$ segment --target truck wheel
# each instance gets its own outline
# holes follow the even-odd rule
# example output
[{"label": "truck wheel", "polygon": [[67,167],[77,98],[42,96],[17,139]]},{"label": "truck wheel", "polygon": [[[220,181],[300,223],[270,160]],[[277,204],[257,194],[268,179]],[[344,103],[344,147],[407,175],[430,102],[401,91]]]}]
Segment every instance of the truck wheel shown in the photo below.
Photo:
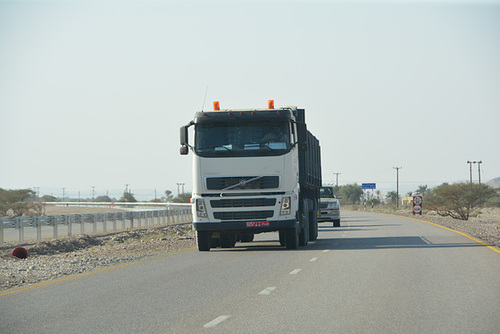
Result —
[{"label": "truck wheel", "polygon": [[310,213],[310,209],[309,211],[310,205],[309,200],[304,200],[301,215],[301,224],[299,236],[299,246],[306,246],[308,243],[309,239]]},{"label": "truck wheel", "polygon": [[297,249],[299,245],[299,235],[297,227],[293,228],[286,229],[286,248],[289,249]]},{"label": "truck wheel", "polygon": [[201,251],[209,251],[211,247],[211,235],[209,231],[198,231],[197,230],[196,235],[198,250]]},{"label": "truck wheel", "polygon": [[286,244],[286,232],[281,230],[279,232],[279,242],[281,246],[285,246]]},{"label": "truck wheel", "polygon": [[221,248],[231,248],[235,246],[236,242],[236,235],[233,233],[225,232],[221,232],[220,237],[220,244]]},{"label": "truck wheel", "polygon": [[302,228],[300,233],[299,236],[299,246],[307,246],[307,245],[309,241],[309,226],[307,225]]},{"label": "truck wheel", "polygon": [[241,242],[252,242],[254,238],[254,234],[252,233],[242,233],[241,232],[240,237]]},{"label": "truck wheel", "polygon": [[309,224],[310,222],[309,229],[310,233],[309,234],[309,241],[313,241],[317,240],[318,234],[318,224],[317,207],[318,206],[314,205],[314,209],[311,211],[310,215]]}]

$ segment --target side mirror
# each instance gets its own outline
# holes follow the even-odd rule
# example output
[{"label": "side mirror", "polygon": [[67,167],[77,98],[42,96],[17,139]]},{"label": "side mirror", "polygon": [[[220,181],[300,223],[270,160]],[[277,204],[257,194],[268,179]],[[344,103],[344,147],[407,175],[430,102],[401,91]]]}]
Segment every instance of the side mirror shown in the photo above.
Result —
[{"label": "side mirror", "polygon": [[187,145],[188,143],[188,127],[186,126],[182,126],[180,129],[180,144],[183,145]]},{"label": "side mirror", "polygon": [[188,126],[182,126],[180,129],[180,145],[181,143],[180,154],[182,155],[186,155],[189,153],[188,136]]}]

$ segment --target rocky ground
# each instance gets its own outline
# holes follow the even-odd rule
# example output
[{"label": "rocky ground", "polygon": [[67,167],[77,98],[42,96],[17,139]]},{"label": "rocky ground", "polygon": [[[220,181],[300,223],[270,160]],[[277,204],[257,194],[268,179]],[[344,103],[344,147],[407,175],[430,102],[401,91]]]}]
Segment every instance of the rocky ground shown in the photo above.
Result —
[{"label": "rocky ground", "polygon": [[[86,235],[32,243],[20,245],[13,243],[7,243],[0,246],[0,291],[12,290],[26,286],[124,264],[195,247],[195,237],[190,225],[172,225],[145,229],[140,229],[92,236]],[[400,211],[394,213],[435,223],[460,231],[484,241],[489,244],[500,248],[500,208],[482,210],[477,217],[473,217],[468,221],[461,221],[430,214],[419,216],[414,216],[408,212]],[[19,259],[11,255],[13,249],[18,246],[22,246],[27,249],[29,255],[27,259]],[[69,214],[82,212],[65,212]]]}]

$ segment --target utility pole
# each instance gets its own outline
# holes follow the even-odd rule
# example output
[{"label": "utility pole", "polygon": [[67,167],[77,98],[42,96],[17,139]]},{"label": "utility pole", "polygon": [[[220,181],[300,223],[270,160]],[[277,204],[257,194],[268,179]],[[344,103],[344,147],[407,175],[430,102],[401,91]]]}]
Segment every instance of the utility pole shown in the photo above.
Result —
[{"label": "utility pole", "polygon": [[338,178],[339,174],[342,174],[338,172],[336,172],[332,173],[336,176],[336,197],[338,197],[339,190],[338,185]]},{"label": "utility pole", "polygon": [[66,201],[65,200],[65,189],[63,186],[62,190],[63,194],[62,198],[62,202]]},{"label": "utility pole", "polygon": [[477,162],[478,166],[478,174],[479,190],[479,207],[482,207],[481,189],[481,172],[480,165],[482,162],[483,161],[479,161]]},{"label": "utility pole", "polygon": [[95,186],[92,186],[92,202],[95,202]]},{"label": "utility pole", "polygon": [[470,182],[471,186],[473,182],[472,169],[472,164],[477,162],[473,161],[467,161],[467,162],[470,166]]},{"label": "utility pole", "polygon": [[481,161],[477,161],[478,167],[478,180],[480,186],[481,184],[481,171],[480,164],[483,162]]},{"label": "utility pole", "polygon": [[396,209],[400,208],[399,207],[399,169],[403,168],[401,167],[393,167],[393,169],[396,169],[397,185],[397,192],[396,205]]}]

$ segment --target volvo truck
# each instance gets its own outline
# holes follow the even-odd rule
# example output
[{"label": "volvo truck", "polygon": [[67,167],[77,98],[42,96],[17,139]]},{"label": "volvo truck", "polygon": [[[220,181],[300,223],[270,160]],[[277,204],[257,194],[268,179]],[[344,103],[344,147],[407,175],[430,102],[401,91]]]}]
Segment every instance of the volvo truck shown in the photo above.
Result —
[{"label": "volvo truck", "polygon": [[270,100],[266,109],[231,109],[221,110],[219,102],[214,102],[214,110],[196,112],[193,120],[180,128],[180,154],[187,155],[191,150],[193,154],[193,186],[192,197],[193,227],[196,233],[198,251],[208,251],[214,247],[231,248],[239,241],[246,242],[252,241],[255,234],[267,232],[278,232],[279,244],[289,249],[295,249],[317,239],[320,190],[322,184],[320,144],[317,138],[306,129],[305,110],[295,107],[274,108],[274,101]]}]

